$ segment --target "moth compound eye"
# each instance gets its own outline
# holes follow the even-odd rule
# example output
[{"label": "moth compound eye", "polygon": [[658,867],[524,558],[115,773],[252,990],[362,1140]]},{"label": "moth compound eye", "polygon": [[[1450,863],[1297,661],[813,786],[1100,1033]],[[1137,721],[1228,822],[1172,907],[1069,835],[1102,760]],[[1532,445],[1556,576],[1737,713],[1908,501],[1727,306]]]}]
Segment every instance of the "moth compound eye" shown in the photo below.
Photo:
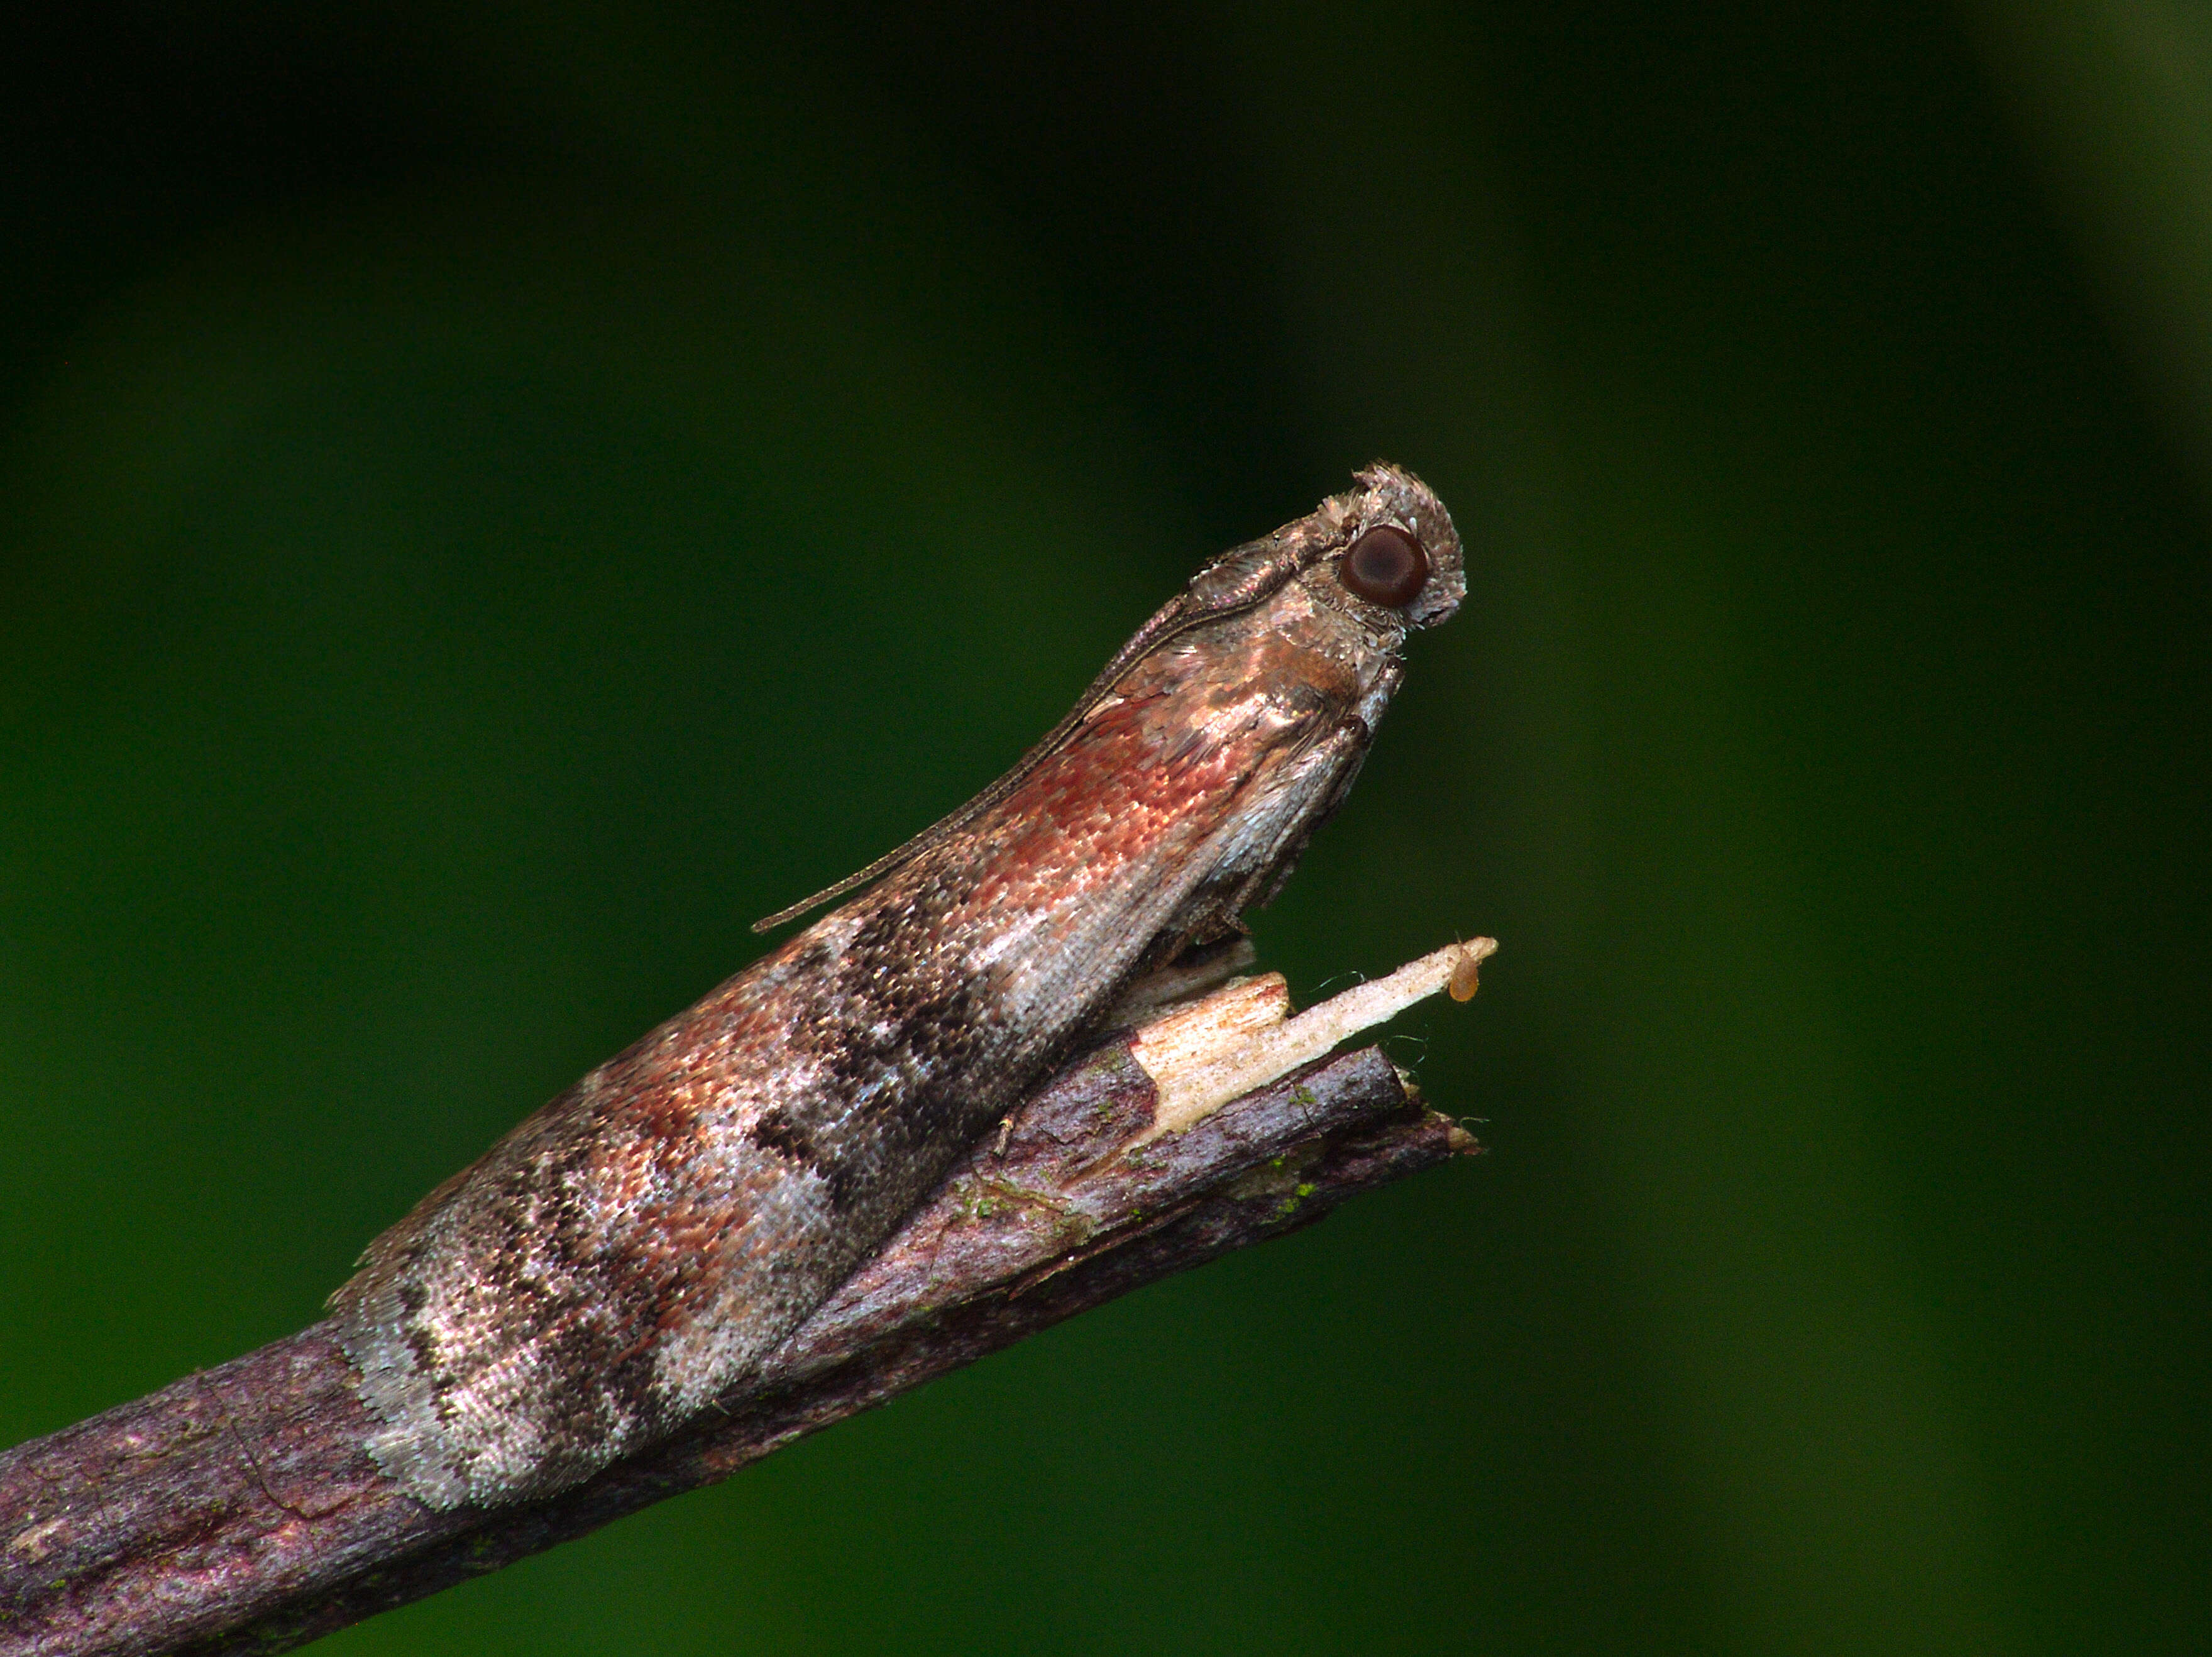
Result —
[{"label": "moth compound eye", "polygon": [[1411,602],[1420,592],[1430,574],[1430,561],[1419,541],[1402,530],[1382,525],[1363,533],[1343,554],[1338,571],[1340,583],[1356,596],[1385,608],[1399,608]]}]

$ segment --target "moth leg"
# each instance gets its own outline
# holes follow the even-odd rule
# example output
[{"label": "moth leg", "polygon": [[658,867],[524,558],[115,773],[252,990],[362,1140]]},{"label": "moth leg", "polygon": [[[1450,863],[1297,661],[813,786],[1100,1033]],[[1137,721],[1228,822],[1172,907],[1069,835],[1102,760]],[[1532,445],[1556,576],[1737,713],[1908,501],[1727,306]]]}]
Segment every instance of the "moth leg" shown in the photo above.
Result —
[{"label": "moth leg", "polygon": [[1240,933],[1188,945],[1170,960],[1136,976],[1123,989],[1094,1028],[1103,1030],[1144,1023],[1166,1007],[1200,998],[1255,966],[1257,953],[1249,936]]},{"label": "moth leg", "polygon": [[1326,775],[1325,791],[1318,805],[1310,810],[1290,814],[1288,829],[1241,883],[1223,899],[1223,907],[1243,930],[1243,912],[1266,907],[1285,884],[1314,835],[1330,820],[1345,802],[1361,768],[1372,737],[1368,723],[1356,713],[1348,713],[1328,737],[1320,744],[1304,763]]}]

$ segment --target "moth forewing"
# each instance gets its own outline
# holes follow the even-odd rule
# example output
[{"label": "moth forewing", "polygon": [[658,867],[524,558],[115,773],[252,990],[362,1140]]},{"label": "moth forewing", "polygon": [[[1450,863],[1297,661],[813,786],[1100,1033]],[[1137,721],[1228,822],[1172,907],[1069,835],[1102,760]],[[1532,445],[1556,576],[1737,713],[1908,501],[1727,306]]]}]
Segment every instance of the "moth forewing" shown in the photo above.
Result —
[{"label": "moth forewing", "polygon": [[[1214,561],[1121,650],[1062,721],[991,789],[817,901],[856,894],[536,1113],[371,1247],[358,1274],[332,1297],[333,1328],[381,1425],[368,1447],[386,1472],[432,1507],[511,1501],[562,1489],[727,1396],[942,1178],[952,1162],[1103,1017],[1135,973],[1238,926],[1242,909],[1273,894],[1314,829],[1342,800],[1401,674],[1398,650],[1408,628],[1446,620],[1465,592],[1461,547],[1442,504],[1409,473],[1378,465],[1313,513]],[[1380,529],[1412,544],[1376,543],[1349,569],[1344,555]]]}]

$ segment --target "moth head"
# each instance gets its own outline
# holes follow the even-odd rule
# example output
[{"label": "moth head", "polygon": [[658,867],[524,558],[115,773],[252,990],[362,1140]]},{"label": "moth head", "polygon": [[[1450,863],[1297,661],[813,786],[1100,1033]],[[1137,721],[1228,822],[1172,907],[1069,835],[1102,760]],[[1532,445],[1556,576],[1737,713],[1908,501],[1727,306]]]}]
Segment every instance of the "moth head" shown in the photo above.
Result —
[{"label": "moth head", "polygon": [[1323,510],[1332,531],[1308,576],[1334,589],[1331,596],[1384,627],[1430,628],[1451,617],[1465,596],[1465,573],[1462,546],[1449,514],[1435,494],[1407,470],[1379,462],[1358,475],[1361,489],[1334,498]]}]

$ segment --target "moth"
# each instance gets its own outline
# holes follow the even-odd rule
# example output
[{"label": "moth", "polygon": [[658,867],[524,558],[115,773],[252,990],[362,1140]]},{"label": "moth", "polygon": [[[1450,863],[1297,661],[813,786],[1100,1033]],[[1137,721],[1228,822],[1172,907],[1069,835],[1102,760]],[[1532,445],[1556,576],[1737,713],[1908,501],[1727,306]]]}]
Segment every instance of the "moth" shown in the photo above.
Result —
[{"label": "moth", "polygon": [[1242,930],[1241,914],[1274,895],[1314,832],[1342,803],[1401,678],[1407,634],[1448,620],[1465,595],[1462,548],[1444,507],[1408,471],[1378,464],[1311,513],[1211,561],[1115,654],[1066,715],[996,784],[902,847],[762,928],[848,900],[550,1102],[375,1241],[331,1302],[332,1331],[360,1375],[379,1467],[432,1508],[499,1504],[557,1491],[686,1423],[733,1388],[884,1240],[969,1147],[1101,1020],[1131,980]]}]

